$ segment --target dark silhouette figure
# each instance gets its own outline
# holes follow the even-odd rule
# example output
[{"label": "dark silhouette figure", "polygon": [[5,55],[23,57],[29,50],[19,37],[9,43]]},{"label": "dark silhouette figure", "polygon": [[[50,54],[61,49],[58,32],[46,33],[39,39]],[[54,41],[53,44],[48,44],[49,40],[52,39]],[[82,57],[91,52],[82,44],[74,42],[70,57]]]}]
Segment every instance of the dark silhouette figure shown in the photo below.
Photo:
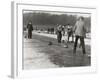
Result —
[{"label": "dark silhouette figure", "polygon": [[29,22],[27,26],[28,32],[28,38],[31,39],[32,37],[32,33],[33,29],[32,22]]},{"label": "dark silhouette figure", "polygon": [[60,24],[57,28],[57,37],[58,43],[61,43],[62,35],[62,26]]},{"label": "dark silhouette figure", "polygon": [[68,24],[68,41],[69,43],[69,39],[72,35],[72,41],[70,42],[74,42],[73,31],[72,26]]}]

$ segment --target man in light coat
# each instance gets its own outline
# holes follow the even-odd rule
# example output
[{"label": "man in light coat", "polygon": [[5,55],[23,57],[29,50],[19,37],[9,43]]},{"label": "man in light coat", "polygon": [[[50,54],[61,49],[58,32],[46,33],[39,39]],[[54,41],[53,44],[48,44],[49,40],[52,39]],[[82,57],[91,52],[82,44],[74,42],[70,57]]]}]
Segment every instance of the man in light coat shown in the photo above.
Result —
[{"label": "man in light coat", "polygon": [[63,35],[62,40],[64,44],[63,47],[68,48],[68,36],[67,29],[67,25],[65,25],[63,26],[62,35]]},{"label": "man in light coat", "polygon": [[83,54],[86,54],[85,48],[85,44],[84,39],[86,35],[86,29],[84,25],[85,25],[84,18],[85,17],[79,17],[79,19],[77,20],[74,28],[75,36],[76,39],[75,40],[73,53],[76,53],[76,49],[78,40],[79,38],[81,43]]}]

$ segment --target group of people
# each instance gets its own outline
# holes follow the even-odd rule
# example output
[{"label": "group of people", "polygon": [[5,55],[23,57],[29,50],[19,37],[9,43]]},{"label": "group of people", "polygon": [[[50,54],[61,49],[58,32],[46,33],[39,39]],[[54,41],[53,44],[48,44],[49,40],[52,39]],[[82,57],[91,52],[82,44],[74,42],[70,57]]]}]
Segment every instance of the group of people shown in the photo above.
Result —
[{"label": "group of people", "polygon": [[54,28],[48,28],[48,33],[54,34]]},{"label": "group of people", "polygon": [[[58,43],[64,42],[62,43],[64,43],[64,47],[68,48],[68,45],[69,39],[72,35],[72,42],[74,42],[73,53],[76,53],[77,43],[78,43],[78,39],[80,39],[80,46],[82,46],[83,55],[84,54],[86,54],[85,48],[85,44],[84,39],[86,36],[86,29],[84,19],[84,17],[79,17],[76,22],[74,26],[72,27],[70,24],[62,26],[63,25],[59,25],[57,28],[57,37]],[[74,39],[74,33],[75,35],[75,42]]]},{"label": "group of people", "polygon": [[[69,37],[70,38],[72,35],[72,42],[74,42],[73,53],[76,53],[77,44],[79,39],[80,39],[80,44],[82,48],[83,54],[87,53],[86,52],[85,49],[85,45],[84,38],[86,37],[85,33],[86,35],[86,30],[85,26],[84,17],[79,17],[76,22],[74,26],[73,27],[69,24],[62,26],[63,25],[58,25],[57,30],[56,34],[57,32],[57,37],[58,43],[62,43],[63,42],[64,43],[64,47],[68,48]],[[32,30],[33,32],[32,22],[29,22],[27,26],[28,32],[28,38],[31,39],[32,37]],[[74,39],[74,35],[72,34],[75,34],[75,42]]]},{"label": "group of people", "polygon": [[67,42],[69,42],[69,38],[72,37],[72,43],[74,40],[73,31],[73,27],[69,24],[67,25],[63,25],[65,26],[59,25],[57,28],[57,32],[56,30],[58,43],[61,43],[63,40],[63,42],[67,40]]}]

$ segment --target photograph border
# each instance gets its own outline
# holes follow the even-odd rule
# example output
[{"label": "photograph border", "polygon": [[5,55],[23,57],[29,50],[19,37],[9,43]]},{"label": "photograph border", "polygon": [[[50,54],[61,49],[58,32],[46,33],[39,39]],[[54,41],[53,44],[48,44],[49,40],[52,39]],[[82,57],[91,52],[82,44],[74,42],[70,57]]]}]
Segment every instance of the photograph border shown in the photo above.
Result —
[{"label": "photograph border", "polygon": [[[80,70],[77,66],[77,68],[70,68],[73,72],[70,72],[70,70],[66,70],[66,68],[62,69],[56,69],[40,70],[33,70],[35,71],[31,70],[27,71],[28,70],[23,70],[21,65],[23,64],[20,64],[20,60],[22,62],[23,60],[22,55],[23,51],[22,53],[23,49],[22,51],[23,48],[20,48],[19,45],[21,43],[23,43],[23,36],[20,36],[19,38],[19,34],[23,32],[22,29],[21,29],[17,26],[19,26],[19,17],[22,21],[23,17],[23,14],[20,15],[19,12],[21,13],[25,7],[24,8],[22,7],[25,6],[36,6],[38,9],[38,6],[47,7],[51,7],[57,9],[55,8],[67,9],[65,8],[69,8],[73,9],[71,8],[78,9],[76,8],[81,9],[88,10],[88,8],[91,12],[88,13],[93,14],[91,17],[93,16],[93,19],[90,20],[92,20],[91,23],[93,22],[95,23],[90,26],[94,29],[91,29],[91,31],[92,33],[90,34],[93,34],[93,30],[94,30],[96,29],[92,27],[95,26],[96,26],[96,8],[91,8],[81,7],[65,6],[48,5],[34,4],[21,3],[17,2],[12,2],[11,7],[12,11],[11,9],[11,26],[12,30],[11,31],[12,35],[11,33],[12,39],[12,45],[11,60],[11,74],[12,78],[23,77],[32,77],[33,75],[38,76],[40,76],[47,75],[47,74],[42,74],[44,72],[48,72],[48,74],[49,77],[51,75],[49,74],[54,75],[63,75],[75,73],[87,73],[96,72],[96,53],[94,54],[93,61],[91,64],[94,64],[90,66],[92,67],[82,67]],[[95,47],[94,45],[93,47],[91,43],[91,48],[92,50],[94,46]],[[79,71],[83,69],[87,69],[84,71]],[[73,70],[77,69],[78,70],[74,71]],[[23,26],[22,24],[24,23],[22,23],[21,26]],[[22,45],[21,45],[22,47],[24,46]],[[21,56],[19,55],[20,53],[21,55]],[[92,35],[91,37],[93,38]],[[50,71],[53,70],[55,71]],[[67,71],[69,72],[64,72]],[[27,75],[30,74],[32,75]],[[39,72],[40,74],[38,74]],[[32,8],[33,9],[32,7],[30,9]],[[48,10],[49,12],[49,9]],[[66,71],[63,71],[64,70]],[[56,73],[57,72],[59,73]]]}]

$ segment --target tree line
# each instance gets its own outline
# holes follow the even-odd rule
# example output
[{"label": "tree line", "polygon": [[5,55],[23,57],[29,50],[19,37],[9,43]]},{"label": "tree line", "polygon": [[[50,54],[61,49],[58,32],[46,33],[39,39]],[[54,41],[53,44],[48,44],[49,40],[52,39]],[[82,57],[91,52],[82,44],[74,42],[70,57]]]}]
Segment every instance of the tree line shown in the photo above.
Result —
[{"label": "tree line", "polygon": [[[26,25],[27,25],[29,21],[32,21],[32,24],[35,25],[58,25],[56,24],[65,25],[69,24],[73,26],[74,26],[77,18],[77,15],[71,15],[63,14],[59,15],[57,14],[43,13],[24,13],[23,16],[23,24]],[[91,17],[85,17],[86,26],[90,32],[91,24]]]}]

